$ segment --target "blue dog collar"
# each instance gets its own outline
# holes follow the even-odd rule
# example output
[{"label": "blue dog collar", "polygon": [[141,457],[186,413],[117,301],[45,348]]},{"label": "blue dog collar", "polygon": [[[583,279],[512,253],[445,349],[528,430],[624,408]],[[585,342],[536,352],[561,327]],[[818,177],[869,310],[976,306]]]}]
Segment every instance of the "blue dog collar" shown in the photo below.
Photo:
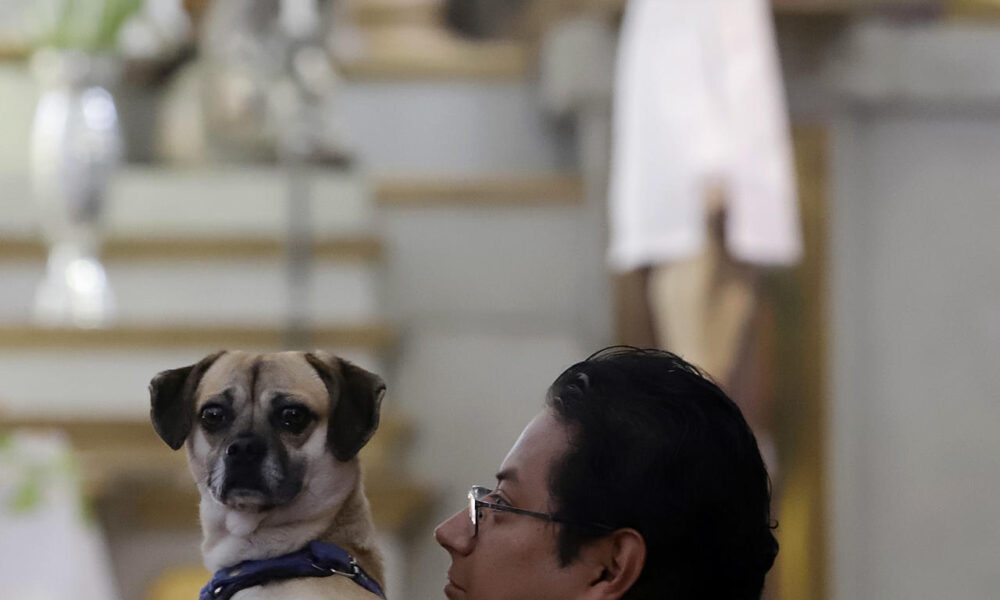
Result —
[{"label": "blue dog collar", "polygon": [[282,580],[305,577],[325,577],[336,575],[347,577],[365,589],[385,600],[385,596],[380,585],[363,570],[349,553],[336,545],[313,541],[300,551],[264,560],[250,560],[242,562],[235,566],[217,571],[209,583],[200,591],[199,600],[228,600],[235,594],[244,589]]}]

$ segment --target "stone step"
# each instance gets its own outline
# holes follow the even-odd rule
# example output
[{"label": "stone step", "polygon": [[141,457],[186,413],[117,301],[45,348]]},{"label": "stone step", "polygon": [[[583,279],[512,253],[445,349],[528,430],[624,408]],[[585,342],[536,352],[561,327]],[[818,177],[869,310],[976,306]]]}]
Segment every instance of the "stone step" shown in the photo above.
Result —
[{"label": "stone step", "polygon": [[[219,322],[281,325],[292,311],[289,274],[291,265],[282,239],[246,236],[222,238],[159,237],[112,237],[103,245],[103,261],[118,304],[117,318],[125,322],[140,323],[210,324]],[[295,308],[313,321],[364,322],[380,317],[380,260],[384,250],[381,241],[370,234],[317,240],[313,245],[308,267],[308,291]],[[0,238],[0,277],[4,282],[4,293],[0,298],[0,322],[22,321],[28,319],[37,287],[45,272],[46,247],[38,238],[16,237]]]},{"label": "stone step", "polygon": [[583,182],[580,176],[572,173],[555,173],[476,177],[460,177],[448,179],[429,177],[383,177],[375,185],[375,201],[381,208],[452,207],[495,207],[582,206],[584,198]]},{"label": "stone step", "polygon": [[[542,108],[538,83],[528,78],[438,77],[376,77],[345,80],[335,101],[344,132],[342,140],[361,168],[349,173],[317,169],[313,188],[319,229],[351,230],[360,224],[346,219],[353,217],[366,225],[367,183],[384,175],[454,175],[482,177],[497,173],[531,174],[576,168],[577,155],[573,129],[555,123]],[[215,190],[224,180],[233,180],[225,199],[205,205],[206,216],[228,215],[236,230],[262,231],[259,203],[262,197],[271,200],[266,230],[282,229],[287,219],[282,201],[287,197],[288,175],[271,165],[217,165],[190,167],[183,178],[173,174],[178,168],[130,165],[116,173],[112,193],[113,213],[122,212],[109,226],[129,228],[136,219],[147,222],[162,221],[168,230],[177,221],[169,210],[172,202],[184,202],[187,197],[210,198],[203,190]],[[0,205],[14,209],[0,225],[2,231],[32,221],[33,207],[28,176],[30,133],[37,96],[36,85],[23,65],[0,64],[0,111],[10,117],[0,120],[0,178]],[[154,157],[158,144],[154,105],[169,106],[169,101],[144,107],[156,98],[123,92],[119,99],[129,145],[135,157]],[[473,56],[466,71],[485,68],[494,58]],[[389,59],[373,61],[386,76],[398,68]],[[144,186],[172,192],[147,199]],[[415,52],[404,43],[401,60],[411,60]],[[164,206],[142,220],[148,203]],[[169,187],[152,181],[156,176],[172,179]],[[335,206],[341,213],[331,222],[327,213]],[[248,217],[234,211],[234,206],[249,209]],[[198,88],[176,94],[197,94]],[[440,65],[428,71],[445,69]]]},{"label": "stone step", "polygon": [[529,72],[531,54],[527,44],[512,40],[467,40],[453,33],[445,27],[444,4],[441,0],[361,0],[352,3],[354,17],[363,32],[364,48],[359,59],[342,65],[343,73],[350,79],[393,79],[398,80],[427,79],[523,79]]},{"label": "stone step", "polygon": [[[555,122],[542,106],[539,83],[529,78],[451,78],[386,77],[346,81],[337,100],[347,139],[365,169],[375,180],[387,176],[488,177],[498,173],[532,176],[537,173],[575,169],[577,162],[576,143],[572,129]],[[493,59],[472,60],[475,65],[483,65]]]},{"label": "stone step", "polygon": [[[22,349],[27,350],[60,348],[70,350],[134,349],[202,347],[208,349],[236,345],[267,348],[280,347],[285,343],[287,332],[281,327],[219,325],[204,327],[118,325],[113,327],[96,329],[51,328],[22,325],[0,325],[0,349]],[[308,330],[310,341],[317,345],[357,347],[375,351],[384,350],[395,339],[392,330],[385,324],[374,323],[357,325],[324,324],[311,326]]]},{"label": "stone step", "polygon": [[[130,237],[114,236],[104,240],[101,247],[101,258],[107,262],[117,262],[155,260],[251,259],[262,260],[275,260],[283,258],[287,253],[287,243],[284,239],[233,235],[209,238],[189,236],[165,237]],[[362,234],[353,236],[347,235],[324,239],[316,239],[311,242],[311,259],[322,262],[377,262],[382,258],[384,250],[381,240],[375,236]],[[46,258],[47,247],[39,237],[23,236],[0,238],[0,261],[15,260],[37,260]]]},{"label": "stone step", "polygon": [[[104,229],[109,237],[136,238],[188,236],[207,239],[252,237],[281,238],[287,234],[289,226],[288,189],[290,174],[274,165],[216,165],[187,169],[129,165],[116,172],[109,187]],[[371,231],[373,217],[367,180],[363,174],[317,168],[306,173],[311,195],[308,205],[308,219],[314,236],[325,239],[339,235],[357,236]],[[0,226],[0,237],[34,234],[36,229],[37,209],[33,204],[28,170],[0,170],[0,205],[5,217]]]},{"label": "stone step", "polygon": [[357,0],[351,6],[354,19],[359,26],[368,29],[390,26],[408,25],[412,26],[439,27],[443,25],[443,1],[435,0]]},{"label": "stone step", "polygon": [[[110,234],[103,251],[121,322],[205,326],[218,322],[282,325],[289,315],[288,268],[279,221],[283,200],[262,194],[260,187],[273,184],[280,174],[232,168],[192,170],[128,168],[116,182],[108,213]],[[339,193],[314,199],[315,213],[325,214],[314,248],[309,288],[304,308],[306,316],[317,322],[368,322],[382,316],[382,261],[405,263],[403,280],[407,283],[398,293],[412,294],[424,286],[404,273],[418,274],[450,263],[446,259],[425,261],[416,243],[427,234],[440,241],[452,238],[433,234],[434,223],[455,223],[456,242],[474,231],[482,233],[482,243],[503,235],[506,222],[526,236],[524,244],[545,256],[553,253],[545,248],[552,234],[570,245],[583,193],[580,177],[566,172],[541,175],[422,177],[384,177],[372,186],[357,186],[346,177],[330,178],[327,183]],[[28,319],[36,288],[44,272],[44,245],[27,234],[34,216],[22,203],[10,202],[12,218],[5,225],[16,230],[0,238],[0,274],[5,282],[5,294],[0,300],[0,322],[21,322]],[[455,255],[481,257],[450,269],[459,275],[489,263],[495,249],[473,247]],[[375,228],[375,210],[383,212],[387,243],[372,232],[350,233],[347,226]],[[501,211],[494,217],[472,218],[451,213],[461,207]],[[399,220],[399,209],[427,209],[428,220]],[[543,224],[559,232],[529,234]],[[510,208],[529,212],[520,216],[506,213]],[[247,178],[256,180],[260,186],[247,186]],[[238,218],[228,219],[229,210],[238,213]],[[507,268],[495,272],[516,275]]]},{"label": "stone step", "polygon": [[[184,169],[129,166],[121,170],[112,182],[107,206],[105,256],[108,260],[221,258],[281,258],[287,233],[287,202],[284,186],[285,173],[274,167],[226,166]],[[378,209],[388,207],[565,206],[582,204],[583,184],[579,174],[558,169],[535,171],[508,170],[498,173],[475,167],[451,172],[431,169],[417,174],[380,174],[367,184],[359,176],[318,170],[314,174],[313,194],[309,208],[313,237],[313,257],[320,261],[373,261],[383,258],[383,245],[376,231]],[[6,216],[0,226],[0,261],[15,259],[39,259],[45,250],[37,235],[37,212],[33,204],[27,172],[0,172],[0,183],[7,192],[0,197],[0,208]]]},{"label": "stone step", "polygon": [[511,207],[503,204],[495,205],[471,205],[458,211],[453,205],[408,205],[384,209],[384,219],[388,251],[393,258],[387,262],[386,311],[397,321],[411,323],[438,322],[459,326],[506,318],[521,322],[525,328],[570,329],[588,300],[586,290],[587,275],[595,268],[594,261],[600,259],[591,249],[596,234],[580,208],[574,204]]},{"label": "stone step", "polygon": [[[226,210],[235,208],[232,202],[245,188],[237,172],[224,168],[214,175],[207,169],[200,173],[170,169],[127,168],[113,186],[108,218],[111,232],[103,242],[102,256],[108,260],[222,258],[280,258],[286,249],[278,211],[285,201],[279,196],[269,201],[248,195],[238,218],[228,218]],[[371,190],[354,189],[354,193],[370,197],[380,207],[485,206],[504,207],[582,205],[584,189],[580,175],[570,172],[535,173],[384,176],[376,178]],[[344,188],[339,195],[313,199],[315,205],[339,204],[343,214],[333,215],[328,207],[316,208],[335,235],[319,232],[312,242],[312,257],[320,261],[376,261],[383,257],[384,247],[379,237],[370,231],[373,212]],[[9,217],[0,228],[0,260],[44,258],[45,244],[33,233],[36,216],[30,202],[22,201],[27,189],[26,174],[14,187],[23,191],[19,202],[0,202]],[[140,203],[126,198],[141,187],[147,195]],[[200,180],[204,185],[196,192],[176,197],[174,193],[197,186]]]},{"label": "stone step", "polygon": [[[301,297],[292,294],[288,262],[280,258],[232,257],[178,258],[169,256],[161,258],[117,258],[106,263],[107,277],[116,300],[116,320],[125,323],[149,323],[185,326],[211,326],[216,323],[279,326],[287,322],[291,314],[301,314],[312,322],[362,323],[378,319],[381,314],[381,274],[366,263],[313,263]],[[0,278],[4,283],[4,294],[0,296],[0,322],[19,322],[29,319],[37,288],[46,273],[44,260],[0,261]]]},{"label": "stone step", "polygon": [[584,212],[584,191],[580,177],[570,174],[523,176],[502,176],[441,180],[433,178],[384,178],[376,187],[375,196],[388,249],[386,310],[401,322],[424,323],[430,322],[485,323],[508,318],[520,319],[529,327],[569,329],[579,309],[589,265],[588,242],[596,236]]},{"label": "stone step", "polygon": [[349,79],[390,79],[394,80],[421,79],[524,79],[530,72],[531,54],[527,44],[514,41],[472,41],[461,38],[441,28],[407,24],[387,27],[376,27],[365,30],[365,50],[358,60],[341,64],[342,73]]}]

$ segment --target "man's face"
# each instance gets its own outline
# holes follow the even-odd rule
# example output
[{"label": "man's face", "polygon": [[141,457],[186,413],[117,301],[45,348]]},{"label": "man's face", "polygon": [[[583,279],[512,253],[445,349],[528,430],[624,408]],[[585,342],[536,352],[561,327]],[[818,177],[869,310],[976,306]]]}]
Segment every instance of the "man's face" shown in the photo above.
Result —
[{"label": "man's face", "polygon": [[[438,526],[434,534],[438,542],[452,557],[445,593],[450,600],[557,600],[583,597],[590,575],[578,561],[565,567],[559,565],[557,550],[558,525],[539,518],[483,508],[476,536],[466,508]],[[549,494],[548,479],[551,467],[565,454],[569,446],[569,431],[558,421],[550,410],[545,410],[534,418],[524,430],[501,465],[494,494],[483,500],[542,513],[550,513],[556,507]]]}]

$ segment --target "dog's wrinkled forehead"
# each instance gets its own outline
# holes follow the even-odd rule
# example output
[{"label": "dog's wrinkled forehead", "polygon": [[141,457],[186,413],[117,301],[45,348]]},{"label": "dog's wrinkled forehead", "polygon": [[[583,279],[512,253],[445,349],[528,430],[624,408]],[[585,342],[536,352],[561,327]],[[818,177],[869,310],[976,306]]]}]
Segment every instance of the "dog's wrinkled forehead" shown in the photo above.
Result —
[{"label": "dog's wrinkled forehead", "polygon": [[288,352],[268,354],[257,354],[239,351],[232,351],[224,354],[207,370],[202,379],[196,401],[196,409],[215,398],[227,397],[238,406],[248,403],[265,403],[277,396],[292,398],[309,406],[319,416],[326,416],[329,406],[328,391],[318,374],[300,352]]}]

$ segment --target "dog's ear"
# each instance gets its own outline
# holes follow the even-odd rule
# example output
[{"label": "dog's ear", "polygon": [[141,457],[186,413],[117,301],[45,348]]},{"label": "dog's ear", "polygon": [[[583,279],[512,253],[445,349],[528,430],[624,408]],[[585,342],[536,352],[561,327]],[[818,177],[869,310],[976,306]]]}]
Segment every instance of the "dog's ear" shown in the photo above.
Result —
[{"label": "dog's ear", "polygon": [[181,447],[189,434],[193,424],[195,396],[199,384],[203,375],[223,352],[221,351],[205,357],[196,364],[160,372],[151,381],[149,387],[151,402],[151,420],[158,435],[175,451]]},{"label": "dog's ear", "polygon": [[328,445],[338,460],[346,461],[354,457],[373,435],[379,423],[381,403],[386,391],[386,385],[380,377],[336,356],[325,360],[314,354],[308,353],[304,356],[317,372],[327,389],[332,408],[328,433]]}]

